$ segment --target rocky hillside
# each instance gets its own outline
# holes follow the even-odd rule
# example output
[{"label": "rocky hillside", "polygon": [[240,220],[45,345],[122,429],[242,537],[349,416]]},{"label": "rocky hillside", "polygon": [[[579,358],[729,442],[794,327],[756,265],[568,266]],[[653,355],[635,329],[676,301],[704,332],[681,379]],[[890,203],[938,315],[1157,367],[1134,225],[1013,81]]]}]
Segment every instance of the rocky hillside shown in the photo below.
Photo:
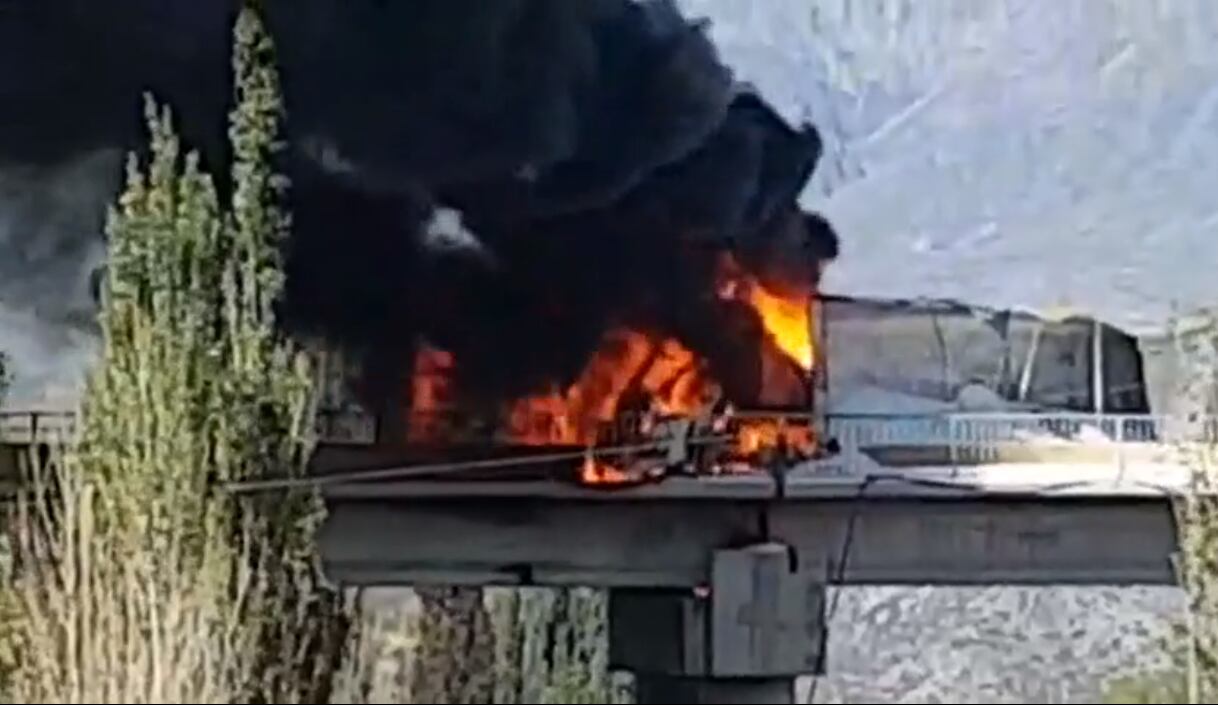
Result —
[{"label": "rocky hillside", "polygon": [[817,702],[943,703],[970,700],[985,703],[1096,703],[1106,680],[1147,662],[1156,638],[1182,606],[1182,595],[1172,588],[853,588],[843,592],[833,619],[830,646],[829,674],[817,685]]},{"label": "rocky hillside", "polygon": [[737,2],[729,0],[678,0],[689,13],[707,17],[725,60],[794,118],[811,118],[825,133],[828,152],[805,199],[824,210],[842,235],[842,255],[826,282],[835,293],[900,297],[937,296],[1002,307],[1081,307],[1133,332],[1156,329],[1175,305],[1189,308],[1218,299],[1218,282],[1201,263],[1218,259],[1218,218],[1213,185],[1218,182],[1218,52],[1218,5],[1210,0],[938,0],[844,0]]}]

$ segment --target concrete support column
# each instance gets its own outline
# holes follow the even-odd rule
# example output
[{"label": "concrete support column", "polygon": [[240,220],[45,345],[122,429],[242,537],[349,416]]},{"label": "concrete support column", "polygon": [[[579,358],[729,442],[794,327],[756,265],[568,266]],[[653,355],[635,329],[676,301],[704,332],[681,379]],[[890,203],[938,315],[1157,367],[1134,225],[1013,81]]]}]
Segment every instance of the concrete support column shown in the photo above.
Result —
[{"label": "concrete support column", "polygon": [[610,594],[610,657],[614,667],[635,672],[639,703],[793,703],[795,677],[820,672],[825,639],[824,588],[815,572],[799,570],[789,548],[774,543],[715,552],[707,587],[693,591],[621,589]]}]

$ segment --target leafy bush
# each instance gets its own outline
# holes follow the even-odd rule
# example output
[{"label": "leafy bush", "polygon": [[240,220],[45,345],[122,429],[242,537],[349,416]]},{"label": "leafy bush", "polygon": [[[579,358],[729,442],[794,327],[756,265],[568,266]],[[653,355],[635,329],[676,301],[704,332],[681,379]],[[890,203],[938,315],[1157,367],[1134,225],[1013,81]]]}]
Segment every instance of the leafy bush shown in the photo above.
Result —
[{"label": "leafy bush", "polygon": [[231,202],[222,209],[214,184],[193,152],[184,156],[168,111],[147,103],[151,148],[147,165],[130,159],[125,190],[108,216],[109,258],[101,316],[103,338],[100,363],[90,376],[79,417],[80,432],[47,462],[32,456],[14,524],[15,578],[14,617],[10,622],[10,696],[18,702],[325,702],[347,628],[341,598],[321,584],[314,564],[313,533],[321,512],[317,496],[302,490],[274,496],[240,496],[227,491],[229,483],[277,474],[300,475],[312,448],[313,390],[309,360],[277,332],[272,308],[283,282],[276,251],[288,221],[275,204],[284,185],[272,169],[280,108],[272,48],[255,13],[246,10],[235,30],[236,103],[229,126],[234,158]]},{"label": "leafy bush", "polygon": [[1187,696],[1187,685],[1184,673],[1173,668],[1152,674],[1119,678],[1108,685],[1105,692],[1104,702],[1113,704],[1142,705],[1155,705],[1184,702]]}]

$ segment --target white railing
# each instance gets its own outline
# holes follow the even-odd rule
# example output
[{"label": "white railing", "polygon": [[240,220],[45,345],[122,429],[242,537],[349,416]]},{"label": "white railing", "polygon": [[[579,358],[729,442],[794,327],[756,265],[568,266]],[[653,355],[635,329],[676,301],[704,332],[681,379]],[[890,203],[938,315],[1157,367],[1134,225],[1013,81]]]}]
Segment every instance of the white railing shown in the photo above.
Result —
[{"label": "white railing", "polygon": [[[1191,423],[1159,416],[1073,413],[948,413],[944,414],[830,415],[827,419],[827,436],[839,444],[845,473],[857,470],[864,462],[864,456],[876,457],[878,451],[901,449],[919,451],[927,464],[959,465],[1002,462],[1017,447],[1112,450],[1112,463],[1124,469],[1129,449],[1135,446],[1170,445],[1199,440],[1211,443],[1218,441],[1218,418]],[[0,445],[23,445],[58,442],[75,433],[74,414],[56,411],[17,412],[0,412]],[[368,444],[375,438],[375,426],[366,414],[321,412],[318,419],[319,436],[327,443]]]},{"label": "white railing", "polygon": [[[1021,446],[1093,448],[1106,447],[1126,447],[1131,444],[1166,444],[1183,440],[1218,440],[1218,420],[1208,419],[1198,423],[1183,423],[1169,418],[1147,415],[1067,413],[1040,414],[1030,413],[947,413],[914,415],[831,415],[828,419],[828,436],[836,439],[847,459],[856,459],[860,453],[896,448],[944,450],[948,464],[998,462],[1004,449]],[[1124,453],[1113,452],[1114,461],[1124,463]]]},{"label": "white railing", "polygon": [[71,437],[75,431],[75,415],[69,412],[59,411],[1,411],[0,416],[0,444],[25,445],[48,443],[56,443],[67,437]]},{"label": "white railing", "polygon": [[[76,430],[75,413],[64,411],[28,411],[0,411],[0,444],[17,446],[60,443],[72,437]],[[318,411],[316,431],[321,439],[330,444],[364,445],[373,443],[375,439],[375,422],[369,414],[351,410],[340,410],[322,409]]]}]

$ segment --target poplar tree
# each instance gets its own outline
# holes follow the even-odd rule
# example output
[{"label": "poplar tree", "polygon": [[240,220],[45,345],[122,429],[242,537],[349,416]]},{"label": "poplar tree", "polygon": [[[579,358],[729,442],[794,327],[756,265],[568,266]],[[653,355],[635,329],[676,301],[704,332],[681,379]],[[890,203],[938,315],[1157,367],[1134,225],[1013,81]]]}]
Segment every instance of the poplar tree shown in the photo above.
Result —
[{"label": "poplar tree", "polygon": [[1218,430],[1214,420],[1218,405],[1218,318],[1206,313],[1186,326],[1179,321],[1172,321],[1168,331],[1174,346],[1177,380],[1171,399],[1172,411],[1160,429],[1175,461],[1188,471],[1188,483],[1172,500],[1175,518],[1177,550],[1174,560],[1177,580],[1185,599],[1183,614],[1172,622],[1166,638],[1146,655],[1145,663],[1113,681],[1105,694],[1108,703],[1213,703],[1218,696]]},{"label": "poplar tree", "polygon": [[1168,646],[1168,655],[1176,665],[1176,672],[1183,675],[1183,683],[1178,683],[1187,703],[1212,702],[1218,695],[1218,439],[1213,421],[1218,397],[1218,319],[1208,315],[1202,328],[1187,332],[1177,323],[1173,323],[1173,338],[1183,374],[1176,398],[1177,412],[1166,430],[1176,449],[1178,459],[1189,471],[1189,485],[1175,503],[1178,539],[1177,574],[1187,600],[1185,616],[1178,625]]},{"label": "poplar tree", "polygon": [[234,106],[230,119],[232,166],[226,204],[194,151],[186,154],[174,131],[172,113],[148,99],[146,114],[150,142],[145,162],[131,156],[124,190],[107,217],[109,260],[102,298],[100,358],[86,385],[76,435],[50,463],[33,462],[15,524],[17,614],[9,638],[15,641],[9,695],[18,702],[325,702],[348,625],[339,595],[321,584],[312,542],[322,508],[314,492],[299,490],[251,497],[231,491],[241,480],[302,475],[313,445],[314,385],[310,360],[275,324],[274,305],[284,285],[278,250],[290,222],[278,204],[287,183],[273,171],[281,111],[273,47],[254,11],[246,9],[235,26]]}]

